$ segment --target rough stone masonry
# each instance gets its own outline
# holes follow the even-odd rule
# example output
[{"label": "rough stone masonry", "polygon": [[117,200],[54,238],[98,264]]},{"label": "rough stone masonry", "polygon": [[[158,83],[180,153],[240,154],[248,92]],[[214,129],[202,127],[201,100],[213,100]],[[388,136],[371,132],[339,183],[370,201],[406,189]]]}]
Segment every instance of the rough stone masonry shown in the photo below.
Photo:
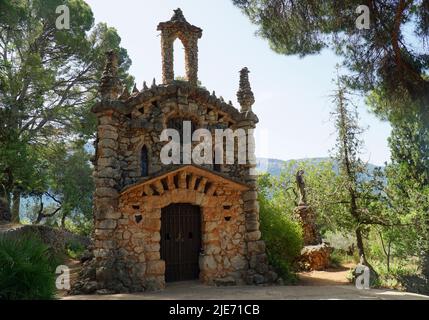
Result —
[{"label": "rough stone masonry", "polygon": [[[158,25],[161,36],[162,62],[162,84],[156,84],[155,79],[149,88],[145,82],[141,91],[135,87],[131,93],[121,84],[117,76],[118,60],[115,52],[108,52],[105,70],[101,78],[100,91],[101,98],[92,109],[98,120],[94,177],[95,183],[94,208],[95,222],[94,243],[95,289],[119,292],[155,290],[164,288],[166,280],[165,274],[169,261],[161,256],[163,241],[161,241],[163,209],[173,204],[191,204],[200,208],[201,220],[201,250],[198,254],[198,279],[208,284],[261,284],[277,281],[277,275],[268,264],[265,246],[259,230],[259,208],[257,199],[256,178],[252,173],[255,166],[254,159],[248,159],[247,164],[197,165],[163,165],[160,160],[160,150],[167,143],[159,140],[162,130],[169,128],[179,128],[183,121],[191,121],[194,129],[203,128],[210,130],[214,136],[215,129],[254,129],[259,118],[251,111],[254,100],[249,81],[247,68],[241,69],[238,96],[241,110],[198,85],[198,40],[202,35],[202,30],[186,21],[181,10],[177,9],[171,19]],[[186,81],[179,81],[174,79],[173,43],[177,39],[181,40],[185,48]],[[247,146],[254,149],[254,138],[248,133]]]}]

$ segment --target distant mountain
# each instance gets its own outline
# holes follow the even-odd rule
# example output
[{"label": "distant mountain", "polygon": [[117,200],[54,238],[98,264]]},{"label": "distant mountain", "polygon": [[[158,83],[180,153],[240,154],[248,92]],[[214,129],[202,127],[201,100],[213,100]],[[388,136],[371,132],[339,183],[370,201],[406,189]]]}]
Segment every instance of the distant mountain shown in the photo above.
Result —
[{"label": "distant mountain", "polygon": [[[275,176],[279,176],[282,169],[285,165],[295,160],[297,163],[296,167],[298,167],[300,163],[304,162],[314,164],[316,165],[320,163],[328,161],[332,161],[332,159],[328,157],[321,157],[319,158],[308,158],[292,160],[283,160],[268,158],[257,158],[257,165],[256,169],[260,172],[267,172]],[[367,165],[369,173],[372,173],[375,168],[380,167],[373,164],[369,163]],[[333,170],[338,171],[338,165],[335,161]]]}]

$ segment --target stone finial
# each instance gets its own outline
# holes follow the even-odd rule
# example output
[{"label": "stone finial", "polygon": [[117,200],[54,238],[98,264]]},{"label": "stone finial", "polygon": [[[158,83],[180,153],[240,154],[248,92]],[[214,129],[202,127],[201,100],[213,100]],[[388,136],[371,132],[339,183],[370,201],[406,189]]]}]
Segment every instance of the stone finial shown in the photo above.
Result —
[{"label": "stone finial", "polygon": [[137,87],[135,83],[132,91],[134,93],[139,93],[139,89],[138,91]]},{"label": "stone finial", "polygon": [[182,11],[179,7],[178,9],[174,10],[174,13],[172,17],[169,21],[159,23],[157,29],[161,31],[163,31],[168,30],[173,32],[178,31],[180,31],[185,32],[190,34],[194,34],[199,38],[201,37],[202,33],[202,29],[191,24],[186,20]]},{"label": "stone finial", "polygon": [[144,81],[143,84],[143,90],[148,90],[149,89],[146,83],[146,81]]},{"label": "stone finial", "polygon": [[176,22],[174,21],[181,22],[187,22],[185,18],[181,9],[179,8],[175,10],[174,9],[174,14],[170,20],[172,22]]},{"label": "stone finial", "polygon": [[125,100],[129,98],[130,96],[128,89],[124,84],[123,89],[121,95],[119,97],[120,100]]},{"label": "stone finial", "polygon": [[156,88],[157,87],[156,80],[154,77],[153,79],[151,88]]},{"label": "stone finial", "polygon": [[111,50],[106,52],[106,60],[105,65],[101,79],[99,89],[100,95],[101,93],[102,98],[109,99],[116,99],[121,92],[122,87],[120,81],[118,77],[118,57],[115,51]]},{"label": "stone finial", "polygon": [[240,103],[241,108],[241,112],[246,112],[251,111],[251,108],[255,101],[253,93],[250,84],[248,74],[250,72],[247,67],[244,67],[240,72],[240,76],[239,89],[237,93],[238,102]]}]

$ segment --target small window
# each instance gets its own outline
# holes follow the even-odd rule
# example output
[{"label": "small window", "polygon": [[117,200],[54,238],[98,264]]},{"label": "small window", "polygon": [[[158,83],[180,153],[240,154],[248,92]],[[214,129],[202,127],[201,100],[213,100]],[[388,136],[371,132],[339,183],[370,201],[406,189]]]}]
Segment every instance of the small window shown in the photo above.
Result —
[{"label": "small window", "polygon": [[148,176],[148,151],[146,146],[143,146],[141,152],[141,176],[144,177]]}]

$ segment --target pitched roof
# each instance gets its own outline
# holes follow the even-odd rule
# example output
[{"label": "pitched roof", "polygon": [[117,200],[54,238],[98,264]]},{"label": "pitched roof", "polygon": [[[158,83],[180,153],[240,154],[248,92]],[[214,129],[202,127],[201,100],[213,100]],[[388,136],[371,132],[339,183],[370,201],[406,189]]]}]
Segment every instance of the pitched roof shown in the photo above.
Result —
[{"label": "pitched roof", "polygon": [[[250,188],[244,183],[236,180],[223,174],[209,170],[203,167],[195,165],[169,165],[166,169],[162,171],[155,176],[142,179],[136,183],[129,185],[122,189],[121,194],[122,195],[147,185],[151,185],[160,180],[168,178],[170,176],[175,176],[181,173],[185,174],[185,178],[188,175],[192,175],[201,179],[205,178],[207,183],[217,186],[227,187],[231,189],[242,191],[248,190]],[[181,186],[175,186],[175,188],[179,188]],[[195,185],[194,187],[199,188]]]}]

